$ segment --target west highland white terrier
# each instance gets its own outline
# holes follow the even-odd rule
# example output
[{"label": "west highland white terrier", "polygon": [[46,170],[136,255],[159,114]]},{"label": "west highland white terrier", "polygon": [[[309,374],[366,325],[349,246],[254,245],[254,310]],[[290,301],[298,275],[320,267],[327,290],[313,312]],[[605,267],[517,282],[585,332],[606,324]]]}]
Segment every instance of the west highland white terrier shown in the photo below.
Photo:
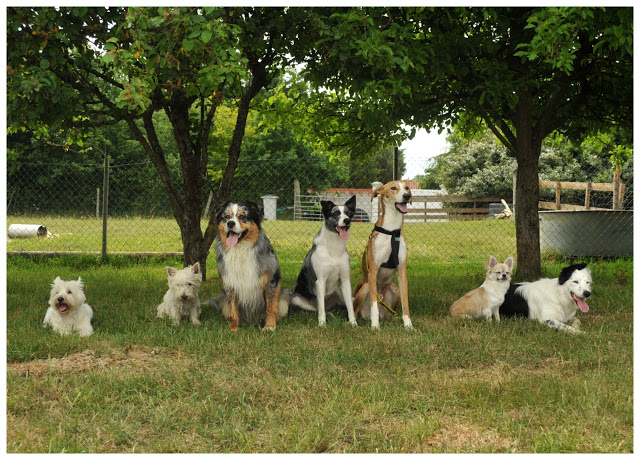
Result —
[{"label": "west highland white terrier", "polygon": [[57,332],[62,335],[66,335],[75,332],[82,336],[89,336],[94,332],[91,323],[93,315],[93,311],[91,307],[85,303],[86,299],[83,289],[83,283],[80,277],[75,281],[64,281],[60,277],[56,277],[52,285],[49,302],[49,306],[44,319],[43,326],[49,325]]},{"label": "west highland white terrier", "polygon": [[169,288],[164,297],[163,302],[157,307],[157,317],[161,318],[165,315],[173,319],[177,326],[183,317],[189,317],[191,321],[194,325],[201,325],[200,319],[201,311],[200,302],[198,294],[202,278],[199,262],[180,270],[171,267],[165,267],[168,274],[168,284]]}]

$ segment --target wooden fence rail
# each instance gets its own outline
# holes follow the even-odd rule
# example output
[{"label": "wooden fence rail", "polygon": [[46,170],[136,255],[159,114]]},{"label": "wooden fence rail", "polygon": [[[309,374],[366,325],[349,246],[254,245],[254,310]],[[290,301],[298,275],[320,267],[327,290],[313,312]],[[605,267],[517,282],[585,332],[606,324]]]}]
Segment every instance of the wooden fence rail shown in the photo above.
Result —
[{"label": "wooden fence rail", "polygon": [[[480,220],[489,217],[489,206],[483,207],[482,204],[489,203],[500,203],[500,198],[496,197],[490,197],[474,198],[461,195],[446,195],[418,196],[414,195],[411,200],[412,204],[409,208],[407,216],[413,220],[417,219],[432,220]],[[461,207],[444,207],[448,203],[463,203],[467,206]],[[429,207],[429,203],[442,203],[443,207],[439,208]],[[422,202],[423,206],[415,207]]]},{"label": "wooden fence rail", "polygon": [[[539,209],[560,210],[598,210],[621,209],[626,186],[622,183],[619,184],[620,189],[617,202],[613,202],[612,208],[591,207],[591,191],[615,192],[615,183],[572,182],[552,181],[539,181],[539,188],[555,189],[555,202],[547,202],[539,201]],[[561,203],[561,190],[585,190],[585,198],[584,205],[565,204]]]}]

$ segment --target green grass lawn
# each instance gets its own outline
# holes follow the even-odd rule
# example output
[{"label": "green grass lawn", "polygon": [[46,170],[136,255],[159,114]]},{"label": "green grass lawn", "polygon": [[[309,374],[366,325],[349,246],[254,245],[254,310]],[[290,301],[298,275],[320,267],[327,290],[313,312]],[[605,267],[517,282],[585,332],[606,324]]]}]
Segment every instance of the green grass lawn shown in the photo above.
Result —
[{"label": "green grass lawn", "polygon": [[[105,264],[91,256],[33,260],[9,257],[7,264],[7,452],[598,452],[633,452],[633,261],[590,261],[594,282],[589,314],[580,314],[585,335],[573,336],[527,320],[504,320],[498,324],[448,318],[448,307],[457,298],[483,281],[484,271],[473,258],[454,264],[428,262],[414,254],[409,266],[410,299],[414,331],[405,330],[400,319],[384,323],[379,331],[373,331],[361,319],[359,328],[350,328],[343,313],[329,314],[327,327],[319,329],[315,314],[298,312],[283,319],[273,334],[243,324],[237,334],[229,333],[227,321],[205,308],[201,328],[184,322],[178,328],[154,315],[166,289],[165,264],[180,266],[179,260],[131,260],[115,257]],[[68,280],[80,275],[85,280],[87,299],[95,311],[93,337],[62,337],[42,327],[51,282],[56,275]],[[305,249],[277,243],[285,287],[293,288]],[[220,293],[214,259],[209,259],[209,279],[201,287],[201,300]],[[545,258],[544,276],[555,277],[564,263],[561,259]],[[361,276],[358,259],[353,258],[352,284]]]},{"label": "green grass lawn", "polygon": [[[481,266],[491,254],[503,260],[516,254],[515,226],[512,220],[494,220],[414,223],[405,223],[404,230],[409,247],[409,257],[417,262],[426,258],[435,263],[452,263],[473,261]],[[7,229],[12,223],[45,225],[53,237],[47,238],[26,238],[14,239],[7,242],[7,251],[30,251],[57,252],[74,251],[99,253],[102,249],[102,219],[93,217],[47,216],[7,216]],[[107,252],[113,254],[120,252],[183,252],[179,228],[173,218],[110,217],[108,221]],[[296,258],[303,258],[311,245],[311,241],[320,228],[321,222],[277,220],[264,222],[264,228],[279,257],[288,257],[292,250]],[[360,258],[373,227],[373,223],[353,223],[347,247],[353,258]],[[202,229],[206,228],[207,222],[202,221]],[[216,260],[211,256],[212,263]]]}]

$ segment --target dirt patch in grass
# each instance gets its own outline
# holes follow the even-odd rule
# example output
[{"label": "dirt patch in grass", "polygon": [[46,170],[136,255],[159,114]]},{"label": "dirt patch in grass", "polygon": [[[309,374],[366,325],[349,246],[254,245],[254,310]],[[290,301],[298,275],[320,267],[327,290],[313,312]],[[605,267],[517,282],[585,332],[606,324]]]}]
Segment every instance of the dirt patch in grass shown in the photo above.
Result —
[{"label": "dirt patch in grass", "polygon": [[139,369],[141,372],[151,368],[161,362],[165,363],[180,360],[182,353],[174,351],[169,351],[141,346],[130,346],[121,351],[112,352],[107,355],[97,354],[95,350],[88,350],[59,358],[41,359],[28,362],[14,363],[7,363],[8,372],[15,372],[24,377],[31,376],[40,377],[52,372],[74,373],[126,367]]},{"label": "dirt patch in grass", "polygon": [[438,433],[427,441],[427,449],[436,452],[466,452],[483,451],[487,449],[498,452],[510,452],[516,448],[516,441],[507,437],[503,436],[495,429],[488,427],[480,426],[470,421],[451,418],[442,422],[446,429]]}]

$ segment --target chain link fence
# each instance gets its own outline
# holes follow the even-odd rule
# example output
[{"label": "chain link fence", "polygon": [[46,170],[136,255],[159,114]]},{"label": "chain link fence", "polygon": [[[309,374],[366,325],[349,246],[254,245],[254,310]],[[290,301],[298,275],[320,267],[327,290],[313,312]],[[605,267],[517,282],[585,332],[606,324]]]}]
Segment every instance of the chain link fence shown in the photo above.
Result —
[{"label": "chain link fence", "polygon": [[[179,230],[162,184],[152,164],[144,161],[135,163],[109,164],[108,169],[108,213],[106,221],[103,216],[105,164],[32,164],[9,162],[7,174],[7,251],[57,253],[75,252],[100,254],[105,248],[107,253],[181,253],[182,247]],[[234,201],[251,200],[263,205],[266,219],[264,227],[282,263],[301,263],[321,225],[320,200],[329,199],[341,205],[354,194],[357,198],[357,212],[347,247],[353,259],[359,260],[378,215],[377,199],[372,201],[372,182],[382,175],[367,168],[350,168],[318,158],[308,158],[295,161],[274,159],[240,162],[234,181],[232,196]],[[405,220],[405,234],[408,242],[410,258],[441,263],[472,261],[481,264],[492,254],[502,260],[516,254],[515,223],[510,213],[514,196],[467,197],[445,190],[421,190],[418,181],[410,181],[414,199]],[[602,185],[602,171],[582,171],[580,177],[556,177],[541,184],[541,250],[571,255],[606,256],[631,255],[632,235],[633,179],[632,164],[622,175],[622,186],[614,201],[613,183]],[[215,211],[205,192],[202,228],[206,227],[209,215]],[[212,166],[212,171],[222,171],[223,163]],[[180,183],[179,171],[174,178]]]}]

